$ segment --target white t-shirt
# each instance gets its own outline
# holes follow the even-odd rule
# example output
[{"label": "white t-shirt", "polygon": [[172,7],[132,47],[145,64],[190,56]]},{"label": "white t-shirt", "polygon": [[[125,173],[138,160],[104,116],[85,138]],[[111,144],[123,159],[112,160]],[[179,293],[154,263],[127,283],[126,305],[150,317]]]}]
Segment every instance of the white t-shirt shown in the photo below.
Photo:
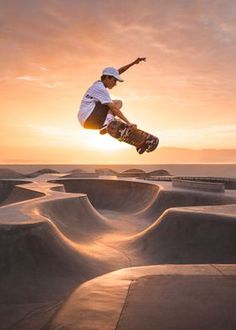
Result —
[{"label": "white t-shirt", "polygon": [[82,126],[84,126],[84,123],[89,116],[92,112],[97,102],[99,102],[102,104],[112,103],[112,101],[110,96],[102,81],[96,81],[87,91],[84,96],[81,102],[80,107],[78,114],[78,118]]}]

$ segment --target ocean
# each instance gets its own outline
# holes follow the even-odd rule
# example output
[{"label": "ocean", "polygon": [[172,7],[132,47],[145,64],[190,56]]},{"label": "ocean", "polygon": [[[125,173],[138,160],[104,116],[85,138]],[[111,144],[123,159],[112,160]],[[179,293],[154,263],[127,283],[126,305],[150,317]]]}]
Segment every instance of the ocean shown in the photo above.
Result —
[{"label": "ocean", "polygon": [[230,178],[236,178],[236,164],[155,164],[145,165],[135,164],[111,165],[103,164],[105,165],[87,164],[74,164],[72,165],[64,164],[3,164],[0,165],[0,169],[4,168],[8,168],[15,171],[19,172],[23,174],[31,173],[38,170],[48,168],[56,170],[63,173],[68,172],[75,169],[80,169],[87,172],[93,172],[97,169],[102,168],[108,168],[118,172],[122,172],[128,169],[141,169],[147,172],[163,169],[168,171],[172,175],[197,176],[221,177]]}]

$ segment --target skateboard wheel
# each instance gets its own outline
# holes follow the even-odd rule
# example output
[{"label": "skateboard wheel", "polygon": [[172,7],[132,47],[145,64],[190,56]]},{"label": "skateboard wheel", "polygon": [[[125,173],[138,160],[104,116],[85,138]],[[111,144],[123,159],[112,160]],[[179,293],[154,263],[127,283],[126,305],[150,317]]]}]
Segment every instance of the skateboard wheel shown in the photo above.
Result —
[{"label": "skateboard wheel", "polygon": [[144,147],[140,147],[136,148],[136,149],[139,154],[143,154],[146,150],[146,148]]}]

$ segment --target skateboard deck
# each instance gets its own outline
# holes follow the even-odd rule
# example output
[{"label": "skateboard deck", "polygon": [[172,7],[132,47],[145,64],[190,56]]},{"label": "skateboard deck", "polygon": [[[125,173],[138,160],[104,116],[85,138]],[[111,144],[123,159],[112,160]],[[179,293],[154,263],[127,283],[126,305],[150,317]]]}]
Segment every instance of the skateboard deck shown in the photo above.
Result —
[{"label": "skateboard deck", "polygon": [[159,139],[155,136],[148,133],[137,128],[133,128],[129,126],[129,125],[119,120],[115,120],[110,122],[107,126],[107,131],[109,135],[118,140],[126,143],[136,147],[137,152],[141,154],[145,152],[150,152],[154,151],[157,147],[159,143]]}]

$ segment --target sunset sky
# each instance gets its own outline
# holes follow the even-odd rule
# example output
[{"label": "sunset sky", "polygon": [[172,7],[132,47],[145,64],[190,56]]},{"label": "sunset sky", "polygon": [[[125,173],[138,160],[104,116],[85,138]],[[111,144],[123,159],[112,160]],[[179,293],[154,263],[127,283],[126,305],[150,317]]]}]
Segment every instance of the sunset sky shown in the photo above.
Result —
[{"label": "sunset sky", "polygon": [[[86,90],[94,81],[100,78],[102,69],[107,66],[114,66],[118,68],[133,61],[138,57],[147,57],[147,61],[133,67],[122,75],[125,82],[119,83],[111,92],[112,98],[123,100],[123,111],[130,121],[136,123],[139,127],[160,137],[160,148],[168,147],[198,149],[236,149],[236,2],[232,0],[138,0],[134,1],[120,0],[9,0],[0,2],[0,64],[1,68],[0,85],[1,114],[0,129],[0,163],[157,163],[161,161],[158,149],[151,154],[138,155],[133,148],[117,141],[108,136],[100,136],[97,131],[84,130],[77,121],[77,113],[80,101]],[[173,162],[177,162],[178,154],[173,154]]]}]

